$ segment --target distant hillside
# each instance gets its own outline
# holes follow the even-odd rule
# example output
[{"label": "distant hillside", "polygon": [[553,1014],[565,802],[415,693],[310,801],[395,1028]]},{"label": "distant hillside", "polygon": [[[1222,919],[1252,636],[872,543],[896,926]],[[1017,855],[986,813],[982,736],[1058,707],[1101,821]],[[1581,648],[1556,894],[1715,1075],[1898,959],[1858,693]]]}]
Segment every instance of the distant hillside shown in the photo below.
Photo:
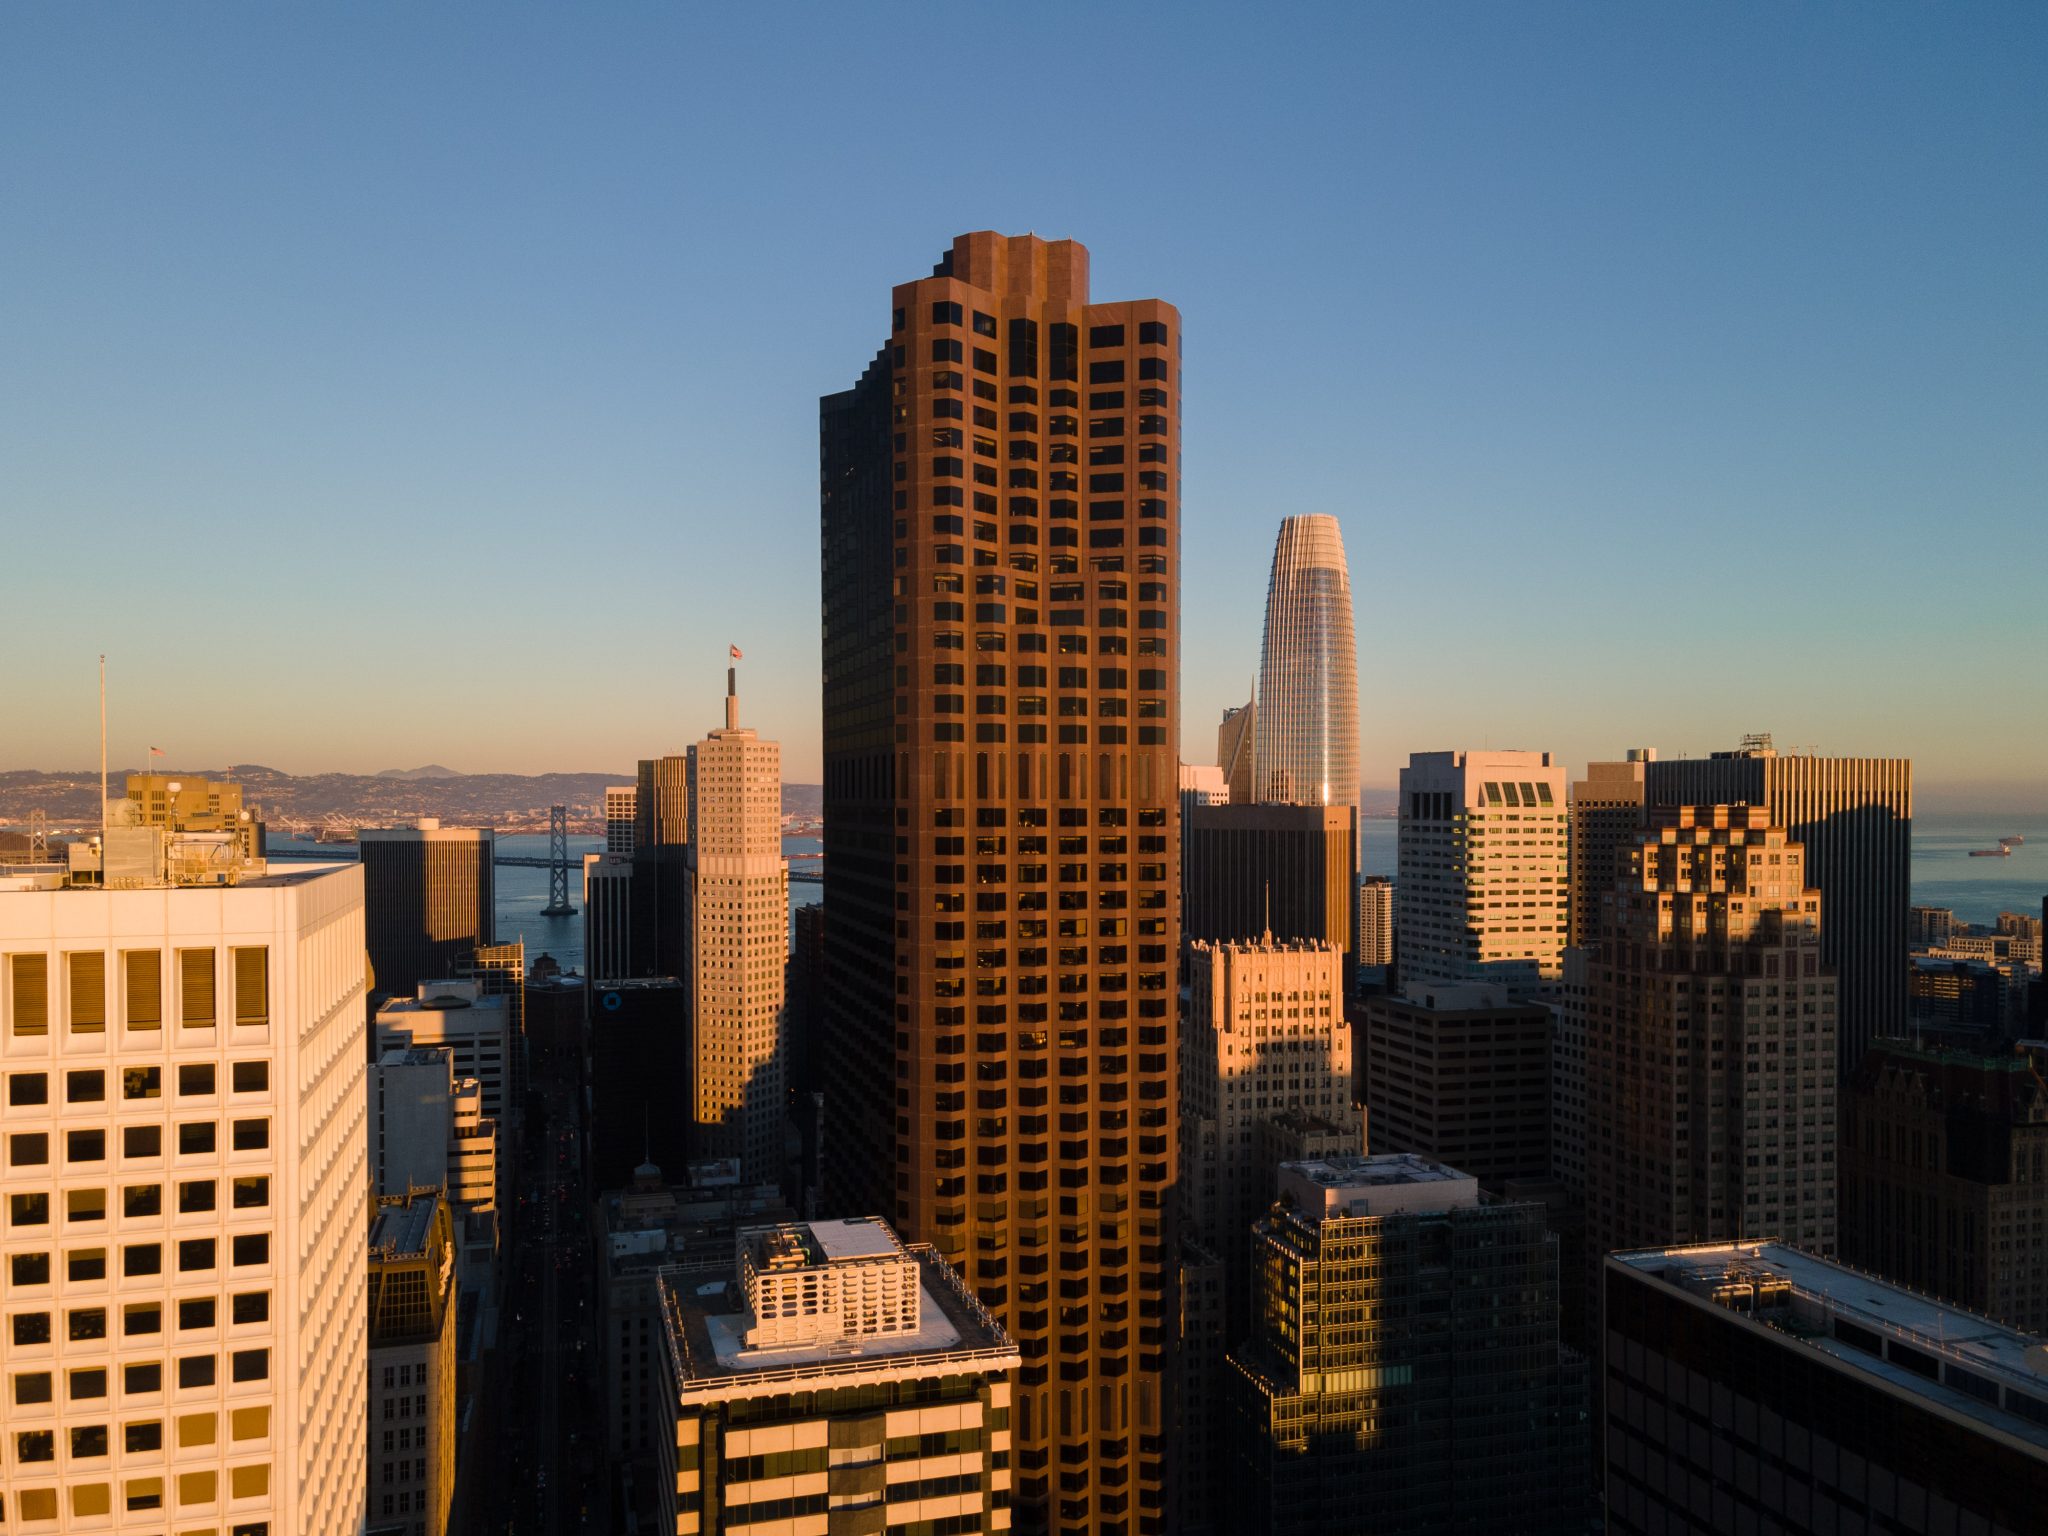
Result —
[{"label": "distant hillside", "polygon": [[[328,774],[296,777],[258,764],[162,770],[196,778],[233,779],[273,827],[316,826],[330,819],[349,826],[401,825],[422,817],[437,817],[451,824],[492,826],[504,830],[546,830],[549,806],[559,803],[569,807],[571,829],[585,834],[602,828],[602,796],[606,786],[635,783],[636,771],[532,775],[459,774],[438,765],[367,775]],[[32,810],[42,809],[53,829],[97,824],[98,771],[22,771],[0,773],[0,829],[24,827]],[[817,816],[822,810],[820,785],[785,785],[783,799],[785,814]],[[132,768],[110,770],[109,789],[119,795]]]}]

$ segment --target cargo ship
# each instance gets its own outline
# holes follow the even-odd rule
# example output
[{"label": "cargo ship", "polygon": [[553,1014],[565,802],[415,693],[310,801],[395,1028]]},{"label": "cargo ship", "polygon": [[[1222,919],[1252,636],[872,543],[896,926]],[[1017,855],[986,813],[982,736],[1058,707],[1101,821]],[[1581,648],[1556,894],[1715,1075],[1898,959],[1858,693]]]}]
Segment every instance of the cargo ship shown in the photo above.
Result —
[{"label": "cargo ship", "polygon": [[1968,856],[1973,858],[1986,857],[1998,857],[2003,858],[2010,857],[2012,852],[2011,847],[2002,844],[1997,847],[1983,849],[1969,850]]},{"label": "cargo ship", "polygon": [[1999,838],[1998,840],[2000,847],[2007,849],[2023,845],[2025,840],[2023,835],[2012,835]]}]

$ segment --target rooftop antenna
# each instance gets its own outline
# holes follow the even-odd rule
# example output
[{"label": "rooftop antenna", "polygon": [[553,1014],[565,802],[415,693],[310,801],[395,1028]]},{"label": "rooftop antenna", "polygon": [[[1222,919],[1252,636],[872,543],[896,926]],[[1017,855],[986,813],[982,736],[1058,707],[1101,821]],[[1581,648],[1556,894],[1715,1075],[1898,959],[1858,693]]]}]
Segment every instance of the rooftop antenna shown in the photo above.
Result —
[{"label": "rooftop antenna", "polygon": [[1264,943],[1269,946],[1273,943],[1270,923],[1270,879],[1264,884]]},{"label": "rooftop antenna", "polygon": [[100,761],[100,794],[102,827],[101,846],[105,848],[107,829],[107,766],[106,689],[106,653],[100,653],[99,660]]}]

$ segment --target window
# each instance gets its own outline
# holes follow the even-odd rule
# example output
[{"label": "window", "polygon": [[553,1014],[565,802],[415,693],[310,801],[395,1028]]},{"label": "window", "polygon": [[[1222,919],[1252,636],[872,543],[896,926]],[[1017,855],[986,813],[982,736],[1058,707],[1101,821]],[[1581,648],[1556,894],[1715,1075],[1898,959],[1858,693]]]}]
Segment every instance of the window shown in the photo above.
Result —
[{"label": "window", "polygon": [[160,1215],[162,1211],[162,1188],[159,1184],[126,1186],[123,1191],[123,1212],[125,1217],[132,1218]]},{"label": "window", "polygon": [[1126,344],[1125,327],[1121,324],[1090,327],[1089,342],[1090,347],[1120,347]]},{"label": "window", "polygon": [[76,1457],[97,1457],[107,1455],[109,1446],[108,1428],[104,1425],[75,1427],[71,1431],[71,1456]]},{"label": "window", "polygon": [[161,1334],[163,1328],[162,1307],[157,1303],[139,1303],[123,1306],[123,1336],[152,1336]]},{"label": "window", "polygon": [[103,1102],[106,1096],[105,1072],[97,1070],[70,1071],[66,1075],[66,1097],[69,1104]]},{"label": "window", "polygon": [[16,1193],[9,1197],[10,1225],[16,1227],[47,1225],[49,1220],[49,1197],[47,1193]]},{"label": "window", "polygon": [[231,1377],[234,1382],[260,1381],[268,1379],[268,1349],[258,1348],[233,1352],[231,1359]]},{"label": "window", "polygon": [[71,1371],[69,1385],[69,1396],[73,1401],[103,1399],[107,1396],[108,1377],[105,1368],[91,1368]]},{"label": "window", "polygon": [[17,1287],[46,1284],[50,1282],[51,1272],[50,1256],[46,1253],[23,1253],[11,1256],[9,1267],[11,1284]]},{"label": "window", "polygon": [[216,1259],[216,1245],[213,1239],[189,1239],[178,1242],[178,1268],[181,1273],[206,1271],[214,1268]]},{"label": "window", "polygon": [[931,359],[936,362],[964,362],[965,349],[958,339],[940,338],[933,341],[931,345]]},{"label": "window", "polygon": [[235,1293],[232,1299],[231,1321],[236,1324],[260,1323],[269,1320],[269,1293],[265,1291]]},{"label": "window", "polygon": [[1168,329],[1165,323],[1157,321],[1141,322],[1138,329],[1140,343],[1150,345],[1167,345],[1169,341]]},{"label": "window", "polygon": [[236,1209],[263,1208],[269,1206],[268,1178],[263,1176],[243,1176],[233,1179],[232,1202]]},{"label": "window", "polygon": [[71,952],[67,957],[69,976],[69,1022],[73,1033],[101,1033],[105,1031],[107,1014],[106,993],[106,957],[102,951]]},{"label": "window", "polygon": [[124,1425],[124,1449],[134,1454],[160,1450],[162,1446],[162,1426],[160,1421],[139,1421]]},{"label": "window", "polygon": [[30,1106],[48,1104],[48,1083],[46,1073],[29,1073],[16,1073],[9,1076],[9,1094],[8,1101],[11,1106]]},{"label": "window", "polygon": [[106,1251],[103,1247],[73,1250],[67,1254],[67,1278],[71,1281],[90,1281],[106,1279],[107,1271]]},{"label": "window", "polygon": [[995,318],[983,312],[975,311],[972,316],[972,328],[975,333],[990,337],[997,336],[997,328]]},{"label": "window", "polygon": [[50,1372],[27,1372],[18,1374],[14,1378],[14,1400],[19,1405],[34,1405],[50,1403],[53,1399],[53,1378]]},{"label": "window", "polygon": [[233,1264],[237,1266],[261,1265],[269,1261],[269,1233],[237,1234],[232,1241]]},{"label": "window", "polygon": [[269,1084],[268,1061],[236,1061],[232,1067],[232,1091],[237,1094],[262,1092],[267,1091]]},{"label": "window", "polygon": [[16,1433],[16,1455],[18,1460],[25,1463],[52,1462],[55,1454],[54,1431],[37,1430]]},{"label": "window", "polygon": [[[177,1362],[178,1385],[182,1388],[212,1386],[216,1380],[216,1359],[211,1355],[198,1355],[180,1358]],[[190,1420],[180,1421],[180,1445],[212,1443],[212,1417],[206,1414],[207,1432],[204,1440],[187,1440],[186,1427]]]},{"label": "window", "polygon": [[145,1100],[159,1098],[162,1092],[162,1077],[161,1068],[154,1066],[125,1067],[122,1071],[123,1100]]},{"label": "window", "polygon": [[178,950],[180,981],[180,1024],[186,1028],[213,1027],[216,1021],[215,955],[212,949]]},{"label": "window", "polygon": [[935,301],[932,306],[931,315],[932,323],[940,325],[960,325],[963,320],[963,309],[959,303],[947,301]]},{"label": "window", "polygon": [[178,1150],[180,1154],[196,1154],[211,1153],[217,1149],[216,1124],[211,1121],[181,1123],[178,1127]]},{"label": "window", "polygon": [[16,1037],[42,1036],[48,1033],[48,960],[44,955],[17,954],[10,958],[13,1004],[13,1032]]},{"label": "window", "polygon": [[154,1125],[142,1125],[123,1127],[123,1156],[129,1158],[151,1158],[160,1156],[162,1151],[162,1127]]},{"label": "window", "polygon": [[213,1297],[183,1298],[178,1303],[178,1326],[181,1331],[214,1327],[216,1320],[216,1301]]},{"label": "window", "polygon": [[9,1137],[9,1163],[15,1167],[45,1165],[49,1162],[49,1136],[45,1133],[17,1133]]},{"label": "window", "polygon": [[106,1134],[103,1129],[75,1130],[66,1133],[66,1160],[70,1163],[104,1161],[106,1154]]},{"label": "window", "polygon": [[78,1308],[67,1312],[67,1337],[73,1341],[99,1340],[107,1337],[107,1313],[105,1308]]},{"label": "window", "polygon": [[1089,372],[1089,383],[1094,384],[1122,383],[1125,377],[1125,366],[1122,360],[1091,362]]},{"label": "window", "polygon": [[180,1183],[178,1193],[178,1209],[180,1213],[210,1212],[216,1209],[216,1187],[213,1180],[191,1180]]},{"label": "window", "polygon": [[129,1276],[143,1276],[159,1274],[162,1269],[162,1245],[155,1243],[125,1245],[123,1252],[123,1274]]},{"label": "window", "polygon": [[216,1090],[216,1077],[214,1065],[210,1063],[182,1064],[178,1069],[178,1091],[181,1096],[201,1096],[213,1094]]},{"label": "window", "polygon": [[162,1390],[162,1368],[160,1363],[153,1362],[127,1364],[123,1369],[124,1393],[134,1395],[158,1392]]},{"label": "window", "polygon": [[158,1030],[162,1022],[162,979],[161,952],[154,950],[124,951],[123,963],[127,992],[127,1024],[130,1029]]},{"label": "window", "polygon": [[234,995],[234,1022],[240,1026],[260,1025],[268,1023],[268,952],[266,946],[232,948]]}]

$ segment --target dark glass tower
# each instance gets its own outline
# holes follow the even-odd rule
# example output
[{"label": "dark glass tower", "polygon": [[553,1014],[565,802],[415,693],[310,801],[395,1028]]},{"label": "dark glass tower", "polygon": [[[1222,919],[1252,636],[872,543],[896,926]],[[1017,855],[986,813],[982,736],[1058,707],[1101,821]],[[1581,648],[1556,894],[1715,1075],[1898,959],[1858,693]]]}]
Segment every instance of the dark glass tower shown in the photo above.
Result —
[{"label": "dark glass tower", "polygon": [[459,977],[478,949],[494,943],[494,833],[488,829],[442,828],[437,822],[410,828],[361,829],[358,840],[364,872],[366,932],[372,991],[399,998],[415,996],[420,983]]},{"label": "dark glass tower", "polygon": [[826,872],[825,997],[819,1047],[826,1089],[826,1211],[889,1216],[906,1237],[933,1242],[1020,1342],[1016,1528],[1123,1536],[1164,1530],[1162,1371],[1167,1320],[1168,1194],[1176,1162],[1174,955],[1176,951],[1179,319],[1160,301],[1091,305],[1082,246],[985,232],[960,237],[930,276],[894,288],[890,338],[854,388],[821,402]]}]

